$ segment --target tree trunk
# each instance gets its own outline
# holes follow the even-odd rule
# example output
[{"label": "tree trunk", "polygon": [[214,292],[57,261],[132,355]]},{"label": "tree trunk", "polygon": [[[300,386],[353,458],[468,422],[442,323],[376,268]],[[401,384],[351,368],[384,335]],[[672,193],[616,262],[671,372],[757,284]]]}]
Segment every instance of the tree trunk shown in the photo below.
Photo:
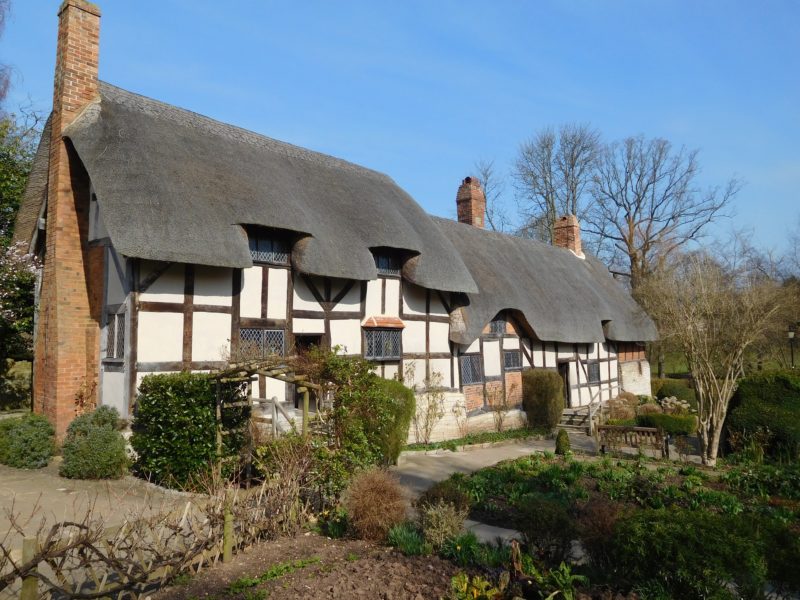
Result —
[{"label": "tree trunk", "polygon": [[665,378],[665,359],[663,351],[659,351],[658,360],[658,378],[662,379]]}]

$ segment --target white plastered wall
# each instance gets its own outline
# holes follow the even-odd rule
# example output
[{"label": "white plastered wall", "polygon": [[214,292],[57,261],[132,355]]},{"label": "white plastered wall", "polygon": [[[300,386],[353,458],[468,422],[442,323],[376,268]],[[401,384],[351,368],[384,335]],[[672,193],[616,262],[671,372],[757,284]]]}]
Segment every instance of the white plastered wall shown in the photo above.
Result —
[{"label": "white plastered wall", "polygon": [[243,269],[242,286],[240,294],[240,316],[246,318],[261,318],[262,292],[262,267],[258,266]]},{"label": "white plastered wall", "polygon": [[269,268],[268,273],[267,308],[267,318],[280,320],[286,319],[289,269]]},{"label": "white plastered wall", "polygon": [[355,319],[342,319],[340,320],[331,320],[330,324],[331,346],[341,346],[343,354],[356,355],[360,355],[362,339],[361,332],[361,324],[359,320]]},{"label": "white plastered wall", "polygon": [[409,321],[405,321],[405,327],[402,332],[403,349],[404,353],[425,353],[425,322],[421,321]]},{"label": "white plastered wall", "polygon": [[230,354],[231,315],[222,313],[195,312],[193,316],[192,331],[192,361],[199,362],[225,360]]},{"label": "white plastered wall", "polygon": [[[145,302],[153,301],[158,302],[183,303],[184,297],[185,266],[181,264],[173,264],[164,272],[149,286],[147,290],[139,294],[139,300]],[[144,280],[154,271],[162,267],[162,265],[148,261],[142,261],[140,268],[140,281]]]},{"label": "white plastered wall", "polygon": [[138,313],[137,354],[137,361],[142,362],[174,362],[182,360],[183,344],[183,313],[147,312],[142,311]]},{"label": "white plastered wall", "polygon": [[195,266],[194,297],[193,302],[196,304],[222,306],[231,306],[232,302],[232,269],[227,268],[200,266]]}]

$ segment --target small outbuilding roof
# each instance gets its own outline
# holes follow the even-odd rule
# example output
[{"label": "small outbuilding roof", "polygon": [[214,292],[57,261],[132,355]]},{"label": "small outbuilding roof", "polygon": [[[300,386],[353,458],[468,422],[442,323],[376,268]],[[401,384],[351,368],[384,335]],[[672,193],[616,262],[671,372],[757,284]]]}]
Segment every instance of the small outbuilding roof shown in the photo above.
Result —
[{"label": "small outbuilding roof", "polygon": [[467,293],[469,303],[457,311],[461,313],[452,321],[450,337],[456,343],[469,344],[480,335],[485,325],[504,309],[520,311],[539,340],[573,343],[601,342],[606,339],[621,341],[647,341],[656,339],[657,333],[653,322],[599,260],[589,255],[581,259],[568,250],[528,239],[485,230],[446,219],[435,218],[442,234],[454,244],[478,286],[478,293]]}]

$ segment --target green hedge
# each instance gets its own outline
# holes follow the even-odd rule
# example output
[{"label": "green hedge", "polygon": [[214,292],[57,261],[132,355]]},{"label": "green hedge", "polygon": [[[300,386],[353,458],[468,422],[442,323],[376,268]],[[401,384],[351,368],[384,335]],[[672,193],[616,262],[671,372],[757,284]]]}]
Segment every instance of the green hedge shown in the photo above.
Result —
[{"label": "green hedge", "polygon": [[377,433],[378,441],[385,461],[392,464],[396,463],[400,453],[407,443],[410,425],[415,412],[416,406],[414,392],[399,381],[377,378],[375,382],[376,391],[386,396],[385,401],[389,418],[386,426]]},{"label": "green hedge", "polygon": [[[616,577],[624,580],[635,589],[660,587],[667,597],[691,600],[705,598],[719,599],[740,597],[753,598],[761,597],[767,576],[767,561],[762,543],[754,542],[757,537],[750,528],[746,519],[715,514],[702,511],[657,509],[639,511],[617,522],[608,549],[612,564],[616,570]],[[737,596],[727,590],[731,582],[737,586]]]},{"label": "green hedge", "polygon": [[78,479],[118,479],[125,474],[128,463],[125,440],[118,430],[119,422],[119,414],[116,409],[102,405],[93,412],[82,415],[73,420],[69,426],[62,448],[63,461],[58,472],[63,477]]},{"label": "green hedge", "polygon": [[770,430],[770,443],[765,450],[771,457],[782,457],[797,460],[800,456],[800,374],[789,371],[774,371],[755,374],[741,379],[736,392],[732,400],[726,423],[728,433],[735,432],[746,435],[759,430]]},{"label": "green hedge", "polygon": [[522,375],[523,385],[523,407],[527,416],[529,427],[540,427],[552,430],[559,423],[564,407],[564,399],[563,382],[560,375],[554,371],[539,369],[530,369],[523,371]]},{"label": "green hedge", "polygon": [[31,469],[41,468],[47,465],[55,449],[55,432],[53,427],[45,417],[35,414],[28,414],[20,418],[13,418],[0,420],[0,463],[16,468]]},{"label": "green hedge", "polygon": [[680,415],[660,414],[656,413],[654,414],[637,415],[636,420],[636,425],[640,427],[648,427],[660,429],[666,433],[672,435],[694,435],[697,430],[697,423],[695,415]]},{"label": "green hedge", "polygon": [[[216,383],[209,375],[193,373],[174,373],[147,376],[141,382],[135,408],[131,444],[137,455],[134,467],[136,474],[160,484],[182,488],[197,485],[196,479],[204,474],[216,459]],[[223,427],[228,430],[234,430],[247,424],[250,412],[249,407],[227,408],[223,414]],[[245,442],[245,431],[223,436],[224,443],[223,454],[228,457],[237,454]],[[241,400],[238,388],[230,386],[223,388],[227,401]]]}]

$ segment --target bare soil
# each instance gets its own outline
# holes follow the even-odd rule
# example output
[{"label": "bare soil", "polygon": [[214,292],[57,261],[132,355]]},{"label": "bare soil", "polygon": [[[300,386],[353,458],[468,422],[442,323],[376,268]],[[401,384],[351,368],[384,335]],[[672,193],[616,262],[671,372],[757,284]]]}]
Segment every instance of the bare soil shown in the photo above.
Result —
[{"label": "bare soil", "polygon": [[[153,600],[196,600],[209,598],[253,600],[270,599],[290,599],[371,598],[386,600],[417,600],[438,599],[449,596],[451,577],[459,571],[457,567],[436,557],[406,557],[393,549],[358,540],[333,540],[309,532],[294,538],[286,538],[262,544],[235,556],[231,563],[217,565],[196,575],[187,582],[163,590],[152,596]],[[257,578],[276,565],[301,560],[314,560],[318,561],[271,580],[259,583],[241,591],[233,591],[231,585],[241,584],[244,578]]]}]

